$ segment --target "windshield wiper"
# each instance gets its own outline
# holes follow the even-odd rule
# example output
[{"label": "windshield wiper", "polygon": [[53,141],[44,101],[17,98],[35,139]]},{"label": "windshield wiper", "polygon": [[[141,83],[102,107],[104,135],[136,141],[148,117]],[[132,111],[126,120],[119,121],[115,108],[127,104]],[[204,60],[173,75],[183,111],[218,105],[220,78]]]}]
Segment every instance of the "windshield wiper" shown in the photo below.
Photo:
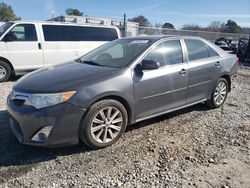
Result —
[{"label": "windshield wiper", "polygon": [[97,63],[98,62],[90,61],[83,61],[80,59],[79,58],[77,62],[83,63],[91,65],[99,66],[103,66]]}]

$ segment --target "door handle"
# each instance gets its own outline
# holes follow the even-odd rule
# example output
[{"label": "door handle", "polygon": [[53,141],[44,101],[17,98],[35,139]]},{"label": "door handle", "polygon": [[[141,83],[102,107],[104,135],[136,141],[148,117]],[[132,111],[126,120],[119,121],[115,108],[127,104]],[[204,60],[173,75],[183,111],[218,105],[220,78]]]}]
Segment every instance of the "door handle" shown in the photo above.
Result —
[{"label": "door handle", "polygon": [[181,75],[186,75],[187,72],[186,69],[180,69],[182,70],[178,73]]},{"label": "door handle", "polygon": [[41,50],[42,48],[41,43],[38,43],[38,49]]},{"label": "door handle", "polygon": [[220,67],[220,62],[216,62],[215,65],[216,67]]}]

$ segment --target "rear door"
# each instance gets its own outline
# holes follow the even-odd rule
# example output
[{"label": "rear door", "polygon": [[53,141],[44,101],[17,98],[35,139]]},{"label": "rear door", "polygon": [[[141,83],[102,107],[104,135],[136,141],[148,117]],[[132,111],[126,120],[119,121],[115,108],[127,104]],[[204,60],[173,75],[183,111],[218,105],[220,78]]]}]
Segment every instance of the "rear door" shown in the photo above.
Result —
[{"label": "rear door", "polygon": [[209,98],[212,90],[219,76],[221,70],[220,59],[219,55],[208,45],[203,41],[198,39],[185,39],[186,48],[187,52],[189,67],[188,89],[187,102],[188,104],[196,102]]},{"label": "rear door", "polygon": [[134,73],[134,79],[135,97],[136,103],[137,119],[142,119],[146,117],[160,113],[176,108],[180,107],[186,104],[187,85],[188,79],[188,64],[183,61],[183,55],[180,40],[169,40],[160,44],[153,49],[144,59],[158,61],[161,65],[160,69],[153,70],[146,70],[141,73],[136,71]]},{"label": "rear door", "polygon": [[34,24],[17,24],[9,31],[3,40],[5,41],[11,63],[14,65],[15,69],[24,70],[30,70],[39,68],[43,67],[43,52],[40,45],[40,37],[37,32],[37,26]]}]

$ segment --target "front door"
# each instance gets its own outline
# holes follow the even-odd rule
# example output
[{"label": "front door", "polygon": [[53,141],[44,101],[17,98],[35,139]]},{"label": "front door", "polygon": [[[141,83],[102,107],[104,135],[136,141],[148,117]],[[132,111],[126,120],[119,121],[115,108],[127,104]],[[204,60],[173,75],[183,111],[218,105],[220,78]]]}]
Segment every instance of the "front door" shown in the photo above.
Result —
[{"label": "front door", "polygon": [[36,30],[36,26],[33,24],[19,24],[15,26],[6,34],[6,35],[3,40],[5,41],[9,56],[11,62],[15,68],[15,69],[22,70],[30,70],[39,68],[43,67],[43,54],[38,37]]},{"label": "front door", "polygon": [[141,119],[161,113],[173,109],[180,107],[186,104],[187,85],[188,79],[188,64],[183,61],[183,54],[181,44],[179,40],[168,40],[156,46],[144,59],[147,60],[153,60],[159,62],[161,66],[160,68],[155,70],[135,71],[133,76],[134,80],[135,96],[136,103],[137,119]]}]

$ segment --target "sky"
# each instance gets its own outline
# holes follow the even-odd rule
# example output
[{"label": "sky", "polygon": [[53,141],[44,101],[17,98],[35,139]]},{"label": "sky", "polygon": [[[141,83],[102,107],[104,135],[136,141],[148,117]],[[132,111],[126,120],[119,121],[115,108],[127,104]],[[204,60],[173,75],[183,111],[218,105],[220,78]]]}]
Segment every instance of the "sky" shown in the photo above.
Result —
[{"label": "sky", "polygon": [[85,14],[89,16],[100,17],[118,18],[122,19],[125,12],[127,17],[131,18],[138,15],[144,15],[152,24],[170,22],[177,28],[179,28],[185,24],[197,24],[203,26],[207,26],[213,21],[218,21],[225,22],[230,19],[235,20],[241,27],[250,27],[250,0],[142,0],[102,0],[104,1],[98,0],[6,0],[1,1],[11,5],[17,16],[19,16],[25,20],[45,20],[57,16],[64,15],[67,8],[76,8],[80,10]]}]

